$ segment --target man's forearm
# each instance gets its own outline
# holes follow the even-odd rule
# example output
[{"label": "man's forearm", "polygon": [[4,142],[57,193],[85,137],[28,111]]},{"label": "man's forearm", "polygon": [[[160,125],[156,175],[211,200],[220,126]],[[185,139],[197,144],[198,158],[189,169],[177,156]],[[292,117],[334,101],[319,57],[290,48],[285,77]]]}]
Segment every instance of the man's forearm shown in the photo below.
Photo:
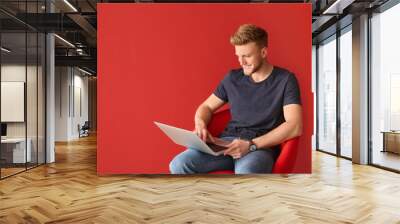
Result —
[{"label": "man's forearm", "polygon": [[285,122],[271,131],[265,134],[254,139],[253,140],[253,141],[257,147],[258,148],[269,148],[273,146],[278,145],[287,140],[301,135],[302,131],[302,126],[301,124]]},{"label": "man's forearm", "polygon": [[200,105],[196,111],[195,116],[195,124],[204,124],[206,126],[210,121],[212,117],[212,113],[213,113],[210,108],[205,105]]}]

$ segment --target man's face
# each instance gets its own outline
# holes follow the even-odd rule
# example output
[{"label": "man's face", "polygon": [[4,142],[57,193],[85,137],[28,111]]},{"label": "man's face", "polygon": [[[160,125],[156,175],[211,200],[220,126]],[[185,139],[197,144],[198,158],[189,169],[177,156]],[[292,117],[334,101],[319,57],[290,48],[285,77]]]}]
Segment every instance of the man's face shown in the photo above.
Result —
[{"label": "man's face", "polygon": [[250,42],[250,43],[243,45],[235,45],[235,53],[238,58],[239,62],[243,69],[245,75],[250,75],[260,69],[265,60],[267,54],[266,47],[262,47],[258,46],[255,42]]}]

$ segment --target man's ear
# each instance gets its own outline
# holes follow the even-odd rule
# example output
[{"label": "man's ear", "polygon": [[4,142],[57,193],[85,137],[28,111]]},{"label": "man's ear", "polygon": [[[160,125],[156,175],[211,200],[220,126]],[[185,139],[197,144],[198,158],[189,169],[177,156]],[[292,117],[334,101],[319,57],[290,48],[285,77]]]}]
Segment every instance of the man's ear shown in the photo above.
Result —
[{"label": "man's ear", "polygon": [[263,58],[266,58],[267,56],[267,48],[265,47],[264,46],[261,50],[261,54]]}]

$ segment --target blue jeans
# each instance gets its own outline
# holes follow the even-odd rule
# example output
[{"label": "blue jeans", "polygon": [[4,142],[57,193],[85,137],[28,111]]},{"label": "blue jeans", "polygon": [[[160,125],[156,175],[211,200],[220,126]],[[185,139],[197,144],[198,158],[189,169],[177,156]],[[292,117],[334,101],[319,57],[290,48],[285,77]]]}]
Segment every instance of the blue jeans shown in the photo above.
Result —
[{"label": "blue jeans", "polygon": [[[234,170],[235,174],[267,173],[271,173],[276,157],[277,159],[276,149],[260,149],[253,152],[250,152],[244,156],[238,159],[233,159],[231,156],[227,155],[214,156],[194,149],[189,148],[179,154],[169,163],[170,174],[185,174],[206,173],[218,170]],[[223,137],[222,140],[232,140],[236,137]]]}]

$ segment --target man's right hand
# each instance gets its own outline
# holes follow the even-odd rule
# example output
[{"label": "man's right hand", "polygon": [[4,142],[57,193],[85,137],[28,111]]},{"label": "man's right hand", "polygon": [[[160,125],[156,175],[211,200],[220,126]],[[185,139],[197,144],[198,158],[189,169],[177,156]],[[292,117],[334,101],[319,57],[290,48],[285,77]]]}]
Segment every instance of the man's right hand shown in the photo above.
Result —
[{"label": "man's right hand", "polygon": [[207,128],[204,122],[196,122],[195,126],[195,130],[194,131],[200,138],[201,139],[205,142],[209,142],[214,143],[214,139],[212,135],[211,135],[207,129]]},{"label": "man's right hand", "polygon": [[194,118],[195,125],[195,129],[194,131],[204,142],[208,142],[213,143],[215,142],[213,137],[209,132],[207,129],[207,124],[211,119],[214,112],[219,108],[225,104],[225,102],[213,94],[211,94],[197,109]]}]

